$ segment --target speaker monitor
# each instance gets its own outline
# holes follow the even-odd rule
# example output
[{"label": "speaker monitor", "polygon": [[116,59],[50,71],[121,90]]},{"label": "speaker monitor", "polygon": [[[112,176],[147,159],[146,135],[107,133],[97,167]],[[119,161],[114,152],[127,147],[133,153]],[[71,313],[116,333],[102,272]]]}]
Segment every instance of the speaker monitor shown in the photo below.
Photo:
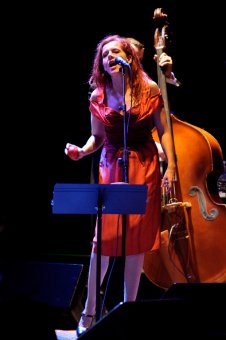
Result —
[{"label": "speaker monitor", "polygon": [[83,267],[81,264],[75,264],[48,262],[24,261],[5,261],[0,263],[0,312],[7,324],[13,324],[23,316],[23,323],[30,319],[30,324],[34,323],[36,319],[44,318],[39,325],[40,330],[41,324],[50,322],[53,327],[57,328],[63,324],[63,318],[72,323],[72,319],[71,310],[79,280]]},{"label": "speaker monitor", "polygon": [[165,299],[182,299],[188,301],[199,301],[203,303],[207,302],[213,304],[215,303],[226,304],[226,283],[173,283],[170,288],[163,293],[162,298]]},{"label": "speaker monitor", "polygon": [[132,339],[146,339],[164,336],[171,337],[178,339],[200,337],[198,338],[215,337],[226,337],[226,306],[225,302],[226,290],[225,284],[208,285],[202,284],[195,285],[191,284],[185,284],[177,286],[173,286],[167,294],[158,299],[132,302],[120,303],[82,335],[80,337],[81,340],[88,340],[95,339],[102,340],[106,339],[111,340],[115,339],[119,340]]}]

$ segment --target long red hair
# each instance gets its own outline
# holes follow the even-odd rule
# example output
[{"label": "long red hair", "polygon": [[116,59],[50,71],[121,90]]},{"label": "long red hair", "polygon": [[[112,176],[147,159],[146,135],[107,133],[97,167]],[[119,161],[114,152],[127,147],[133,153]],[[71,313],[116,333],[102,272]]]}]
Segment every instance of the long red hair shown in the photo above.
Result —
[{"label": "long red hair", "polygon": [[102,61],[102,50],[104,46],[110,42],[115,41],[119,42],[122,49],[125,53],[127,57],[132,57],[132,61],[130,65],[132,73],[132,86],[133,90],[132,92],[134,97],[139,97],[143,89],[147,88],[147,81],[151,79],[144,70],[142,65],[134,49],[130,43],[127,38],[116,35],[108,35],[101,40],[97,46],[90,77],[89,84],[93,87],[101,87],[105,88],[107,85],[111,86],[111,77],[104,69]]}]

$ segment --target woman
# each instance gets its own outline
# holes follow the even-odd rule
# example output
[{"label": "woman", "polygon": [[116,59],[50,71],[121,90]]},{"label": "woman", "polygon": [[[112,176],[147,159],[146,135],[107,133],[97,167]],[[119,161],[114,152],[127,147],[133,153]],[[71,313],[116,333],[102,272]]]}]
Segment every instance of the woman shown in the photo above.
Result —
[{"label": "woman", "polygon": [[[111,34],[100,41],[97,47],[90,79],[90,85],[94,84],[95,88],[91,94],[90,101],[91,123],[91,135],[82,148],[67,142],[65,152],[72,160],[77,160],[96,151],[103,145],[99,166],[99,184],[106,184],[125,181],[123,173],[123,167],[118,160],[123,157],[124,136],[123,131],[124,112],[121,108],[126,108],[128,160],[128,182],[132,184],[147,184],[148,189],[146,211],[144,215],[127,215],[126,230],[124,285],[124,302],[136,300],[143,265],[144,255],[147,251],[158,249],[160,244],[161,196],[161,185],[171,188],[175,173],[175,164],[171,134],[168,127],[161,94],[157,85],[145,72],[133,47],[126,38]],[[103,214],[102,220],[101,259],[101,284],[107,271],[110,257],[121,256],[122,228],[122,216]],[[97,224],[96,227],[90,261],[86,304],[77,327],[77,335],[81,334],[91,326],[93,317],[95,315],[96,295]],[[151,133],[154,126],[156,126],[161,144],[167,159],[167,168],[161,181],[158,152]],[[121,72],[122,66],[116,62],[116,57],[122,58],[129,67],[125,66],[125,75]],[[125,78],[125,88],[123,82]]]}]

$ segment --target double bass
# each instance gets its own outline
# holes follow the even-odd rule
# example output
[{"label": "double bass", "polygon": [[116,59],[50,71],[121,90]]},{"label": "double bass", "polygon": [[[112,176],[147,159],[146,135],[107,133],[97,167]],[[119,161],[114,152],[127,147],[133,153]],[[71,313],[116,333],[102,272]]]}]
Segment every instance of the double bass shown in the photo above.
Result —
[{"label": "double bass", "polygon": [[[217,180],[223,172],[223,156],[221,148],[215,137],[203,129],[181,120],[174,115],[170,113],[167,95],[166,83],[164,75],[157,62],[158,82],[163,98],[168,123],[173,140],[175,161],[176,161],[176,177],[171,195],[163,191],[162,198],[161,244],[160,249],[146,253],[144,259],[144,272],[150,281],[162,288],[167,289],[174,283],[184,283],[195,282],[206,283],[210,282],[219,283],[226,282],[226,206],[219,196],[217,188]],[[157,27],[154,36],[157,59],[165,49],[166,31],[169,25],[166,21],[167,15],[163,13],[161,8],[157,8],[154,13],[154,18],[157,22]],[[160,142],[155,128],[152,133],[155,141]]]}]

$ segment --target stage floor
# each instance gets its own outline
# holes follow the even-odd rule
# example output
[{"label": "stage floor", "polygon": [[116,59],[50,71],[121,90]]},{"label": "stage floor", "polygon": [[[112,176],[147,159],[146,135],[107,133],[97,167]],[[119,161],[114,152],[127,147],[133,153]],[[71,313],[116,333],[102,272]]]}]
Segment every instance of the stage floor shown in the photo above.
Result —
[{"label": "stage floor", "polygon": [[76,340],[78,338],[77,335],[76,330],[55,330],[56,335],[57,339],[58,340]]}]

